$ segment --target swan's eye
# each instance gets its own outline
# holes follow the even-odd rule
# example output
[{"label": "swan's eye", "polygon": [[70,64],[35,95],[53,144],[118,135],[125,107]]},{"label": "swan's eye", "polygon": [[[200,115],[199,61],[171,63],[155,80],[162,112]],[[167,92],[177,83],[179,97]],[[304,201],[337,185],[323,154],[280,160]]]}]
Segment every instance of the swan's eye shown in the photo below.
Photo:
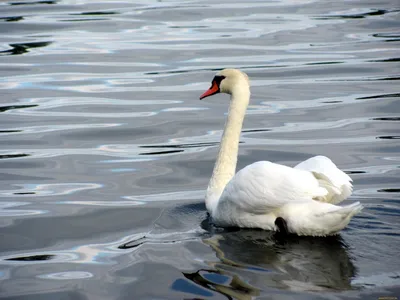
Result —
[{"label": "swan's eye", "polygon": [[220,86],[221,81],[226,78],[224,77],[226,76],[218,75],[216,76],[215,76],[212,82],[214,82],[218,85],[216,86]]}]

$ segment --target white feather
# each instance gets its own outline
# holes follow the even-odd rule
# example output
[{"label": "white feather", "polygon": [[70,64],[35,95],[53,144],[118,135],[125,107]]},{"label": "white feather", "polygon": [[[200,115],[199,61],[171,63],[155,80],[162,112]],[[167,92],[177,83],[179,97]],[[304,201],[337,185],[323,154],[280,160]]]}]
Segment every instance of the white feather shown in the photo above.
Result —
[{"label": "white feather", "polygon": [[289,203],[280,209],[280,217],[284,218],[287,223],[289,231],[300,235],[319,236],[323,236],[335,234],[347,226],[353,216],[362,210],[362,205],[358,202],[345,206],[338,206],[331,204],[315,201],[308,201],[310,202],[298,203],[299,204]]},{"label": "white feather", "polygon": [[227,184],[219,200],[217,208],[212,218],[216,224],[222,226],[235,226],[276,230],[275,221],[277,217],[283,217],[287,223],[289,231],[301,235],[307,235],[322,236],[334,234],[347,226],[352,216],[363,208],[359,202],[343,207],[314,200],[327,198],[332,189],[326,189],[327,183],[319,179],[311,172],[266,161],[261,161],[252,164],[239,171]]},{"label": "white feather", "polygon": [[325,188],[328,192],[326,196],[318,198],[319,201],[335,204],[339,203],[350,196],[352,192],[352,180],[349,176],[339,169],[337,167],[330,159],[324,156],[316,156],[302,162],[295,166],[295,169],[305,170],[313,173],[314,177],[319,181],[320,186]]}]

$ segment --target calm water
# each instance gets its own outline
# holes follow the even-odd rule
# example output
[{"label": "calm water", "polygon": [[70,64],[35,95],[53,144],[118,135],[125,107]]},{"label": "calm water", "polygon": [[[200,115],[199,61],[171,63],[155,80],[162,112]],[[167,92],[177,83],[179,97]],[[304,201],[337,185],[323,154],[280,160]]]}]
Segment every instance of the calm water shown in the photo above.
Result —
[{"label": "calm water", "polygon": [[[400,63],[400,5],[398,1],[308,1],[304,0],[258,1],[63,1],[0,1],[0,296],[9,299],[368,299],[400,295],[400,263],[398,252],[400,245]],[[252,99],[245,122],[241,140],[239,168],[258,160],[268,160],[291,165],[318,153],[329,156],[354,179],[354,193],[350,200],[362,202],[366,207],[337,238],[292,238],[285,241],[276,240],[270,233],[256,230],[223,230],[208,226],[203,197],[214,162],[228,104],[226,94],[200,101],[198,97],[207,88],[216,70],[234,66],[246,71],[252,79]]]}]

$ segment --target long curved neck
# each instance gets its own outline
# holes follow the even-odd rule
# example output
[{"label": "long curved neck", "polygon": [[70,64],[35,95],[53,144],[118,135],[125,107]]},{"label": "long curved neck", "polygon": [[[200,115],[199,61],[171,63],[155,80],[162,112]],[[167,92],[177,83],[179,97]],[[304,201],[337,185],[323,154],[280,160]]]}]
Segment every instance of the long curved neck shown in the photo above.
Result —
[{"label": "long curved neck", "polygon": [[216,162],[213,171],[207,190],[206,199],[206,206],[208,211],[212,214],[216,207],[219,199],[226,185],[235,174],[238,154],[239,142],[240,135],[244,118],[249,101],[250,95],[249,87],[245,87],[240,89],[239,88],[232,91],[228,115],[225,125]]}]

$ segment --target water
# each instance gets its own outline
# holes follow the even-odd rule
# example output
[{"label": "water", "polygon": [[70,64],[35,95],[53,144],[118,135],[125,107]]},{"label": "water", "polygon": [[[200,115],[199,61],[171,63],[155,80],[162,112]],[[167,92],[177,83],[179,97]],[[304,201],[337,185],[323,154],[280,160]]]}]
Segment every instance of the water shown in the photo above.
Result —
[{"label": "water", "polygon": [[[253,299],[371,299],[400,295],[400,231],[399,80],[400,7],[398,1],[153,1],[66,1],[1,1],[0,6],[0,227],[0,296],[9,299]],[[317,153],[329,156],[354,179],[354,193],[349,200],[362,202],[366,207],[337,238],[293,238],[283,241],[275,239],[270,233],[256,230],[225,230],[209,227],[203,197],[215,158],[228,104],[226,95],[215,96],[204,101],[198,100],[217,70],[226,67],[240,68],[248,73],[252,81],[252,98],[243,129],[238,168],[261,159],[292,165]]]}]

